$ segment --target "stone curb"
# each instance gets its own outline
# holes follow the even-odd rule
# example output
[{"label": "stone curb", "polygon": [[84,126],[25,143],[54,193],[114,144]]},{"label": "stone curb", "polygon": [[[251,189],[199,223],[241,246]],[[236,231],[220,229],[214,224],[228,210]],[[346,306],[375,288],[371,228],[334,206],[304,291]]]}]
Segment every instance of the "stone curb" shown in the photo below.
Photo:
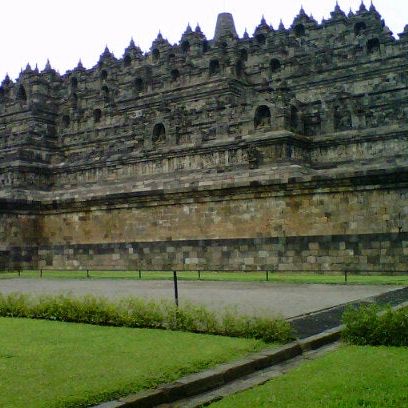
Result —
[{"label": "stone curb", "polygon": [[106,402],[95,406],[94,408],[148,408],[163,404],[174,402],[181,399],[197,395],[223,385],[244,376],[291,359],[308,351],[316,349],[322,346],[333,342],[339,340],[343,326],[339,326],[302,340],[292,342],[277,349],[269,350],[267,349],[231,363],[224,363],[212,369],[206,370],[202,372],[186,376],[172,383],[162,385],[153,390],[149,390],[127,396],[114,401]]},{"label": "stone curb", "polygon": [[[162,385],[155,389],[129,395],[120,399],[103,403],[95,406],[92,408],[151,408],[161,404],[168,404],[176,401],[203,393],[224,385],[237,379],[255,372],[291,359],[309,351],[314,350],[339,340],[345,325],[340,325],[315,335],[311,336],[305,339],[295,341],[288,344],[277,349],[270,350],[266,349],[242,359],[229,363],[225,363],[208,370],[183,377],[172,383]],[[408,306],[408,301],[406,301],[391,308],[395,310]]]},{"label": "stone curb", "polygon": [[404,302],[399,304],[393,307],[392,308],[392,309],[397,310],[401,309],[402,308],[408,307],[408,301],[406,301]]}]

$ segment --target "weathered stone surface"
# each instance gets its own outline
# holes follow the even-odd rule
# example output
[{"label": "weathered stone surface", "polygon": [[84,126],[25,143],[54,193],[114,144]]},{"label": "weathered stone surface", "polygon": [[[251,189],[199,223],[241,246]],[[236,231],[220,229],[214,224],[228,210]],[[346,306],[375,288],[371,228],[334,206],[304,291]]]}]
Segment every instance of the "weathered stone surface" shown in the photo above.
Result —
[{"label": "weathered stone surface", "polygon": [[407,32],[396,41],[373,6],[346,16],[337,6],[329,19],[319,24],[301,10],[289,29],[273,30],[263,19],[252,37],[237,38],[232,16],[225,12],[219,18],[214,39],[208,41],[199,29],[186,28],[178,45],[171,45],[159,34],[146,55],[132,42],[119,60],[106,49],[95,67],[87,70],[80,65],[61,76],[48,65],[42,73],[27,67],[15,82],[6,77],[0,88],[0,267],[199,269],[261,269],[327,271],[332,270],[405,271],[407,263],[408,199],[408,119]]}]

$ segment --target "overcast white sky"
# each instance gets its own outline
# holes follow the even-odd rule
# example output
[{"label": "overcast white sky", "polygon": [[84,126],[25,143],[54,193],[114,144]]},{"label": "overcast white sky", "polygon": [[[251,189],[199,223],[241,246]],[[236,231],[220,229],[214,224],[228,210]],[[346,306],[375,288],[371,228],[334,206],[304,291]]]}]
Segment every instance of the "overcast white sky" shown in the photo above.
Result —
[{"label": "overcast white sky", "polygon": [[[131,38],[145,51],[149,49],[159,30],[172,43],[177,43],[189,22],[194,30],[197,21],[209,40],[213,37],[217,13],[227,11],[233,14],[238,34],[242,37],[245,27],[251,35],[263,15],[276,29],[281,17],[286,27],[291,24],[302,4],[307,14],[312,14],[320,22],[323,17],[327,18],[335,5],[335,0],[174,0],[152,0],[148,1],[126,0],[2,0],[0,5],[2,17],[0,28],[0,82],[7,72],[14,79],[28,62],[34,67],[36,62],[41,71],[49,57],[52,66],[62,73],[75,67],[80,57],[86,69],[95,65],[106,44],[117,57],[121,57]],[[408,22],[408,0],[374,0],[374,4],[394,34],[400,33]],[[361,0],[339,0],[339,4],[346,13],[351,6],[353,11],[357,10]],[[364,0],[368,9],[370,0]]]}]

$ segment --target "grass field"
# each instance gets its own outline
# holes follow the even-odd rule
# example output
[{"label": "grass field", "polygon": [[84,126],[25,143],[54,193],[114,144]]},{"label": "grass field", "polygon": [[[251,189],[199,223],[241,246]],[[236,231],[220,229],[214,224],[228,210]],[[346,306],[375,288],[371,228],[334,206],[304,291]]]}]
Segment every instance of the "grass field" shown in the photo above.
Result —
[{"label": "grass field", "polygon": [[263,385],[229,397],[217,403],[212,404],[211,408],[246,408],[250,407],[297,408],[301,407],[314,408],[408,408],[408,348],[345,346],[338,350],[313,361],[308,362],[282,376],[272,380]]},{"label": "grass field", "polygon": [[136,329],[105,327],[77,324],[24,319],[0,318],[0,404],[1,408],[74,407],[83,407],[143,389],[155,387],[160,383],[172,381],[188,373],[195,372],[238,357],[265,347],[261,341],[147,329]]},{"label": "grass field", "polygon": [[[345,279],[343,274],[332,274],[283,273],[269,272],[268,275],[264,272],[212,272],[208,271],[196,272],[177,272],[178,280],[185,280],[222,281],[241,281],[245,282],[260,281],[267,281],[277,283],[309,283],[314,284],[343,284]],[[173,279],[173,272],[169,272],[140,271],[119,271],[96,271],[90,270],[87,274],[87,270],[77,271],[62,271],[42,270],[42,278],[53,279],[127,279],[158,280]],[[408,285],[408,273],[404,275],[394,275],[386,274],[380,275],[348,274],[347,281],[351,284],[381,284]],[[10,272],[0,272],[0,278],[17,278],[20,276],[26,278],[40,278],[40,271],[21,271],[19,275],[17,271]]]}]

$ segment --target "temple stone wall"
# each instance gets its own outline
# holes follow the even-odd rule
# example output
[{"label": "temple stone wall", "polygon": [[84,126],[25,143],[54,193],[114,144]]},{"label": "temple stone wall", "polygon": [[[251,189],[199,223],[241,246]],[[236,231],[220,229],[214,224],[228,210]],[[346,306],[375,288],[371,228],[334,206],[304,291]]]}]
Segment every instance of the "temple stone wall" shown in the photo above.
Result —
[{"label": "temple stone wall", "polygon": [[408,153],[408,136],[405,127],[397,127],[384,128],[380,131],[369,133],[362,131],[343,132],[330,137],[323,137],[316,141],[311,154],[311,160],[317,164],[333,164],[340,161],[350,161],[350,157],[354,160],[374,160],[380,158],[389,158],[406,157]]},{"label": "temple stone wall", "polygon": [[42,216],[42,241],[58,245],[67,244],[76,244],[160,241],[207,239],[267,238],[271,237],[385,233],[408,231],[408,205],[401,209],[400,200],[408,201],[408,190],[369,190],[363,191],[350,191],[327,193],[294,194],[288,196],[272,195],[267,192],[256,193],[250,192],[243,192],[239,195],[226,196],[215,201],[205,197],[197,198],[186,196],[178,197],[176,202],[166,203],[166,198],[142,204],[137,202],[110,206],[106,208],[94,208],[83,211],[60,212]]},{"label": "temple stone wall", "polygon": [[160,32],[146,54],[132,41],[119,59],[106,48],[93,68],[86,69],[81,64],[61,75],[48,64],[42,71],[27,66],[14,81],[7,76],[0,84],[0,268],[219,269],[247,269],[333,271],[347,270],[404,272],[407,268],[408,192],[408,24],[396,39],[372,3],[368,9],[362,2],[358,10],[345,14],[336,3],[329,17],[318,22],[302,8],[289,28],[281,24],[273,29],[263,17],[253,34],[238,37],[231,14],[221,13],[213,39],[207,39],[199,27],[187,27],[178,44],[170,44]]},{"label": "temple stone wall", "polygon": [[393,272],[406,273],[408,258],[408,233],[385,233],[383,234],[366,234],[255,238],[137,242],[126,241],[121,243],[45,245],[16,252],[10,251],[10,262],[27,268],[31,266],[30,256],[36,268],[67,269],[146,270],[260,270],[283,271],[336,272],[352,271],[359,272]]},{"label": "temple stone wall", "polygon": [[16,214],[11,211],[6,213],[0,213],[0,270],[10,268],[36,268],[38,265],[38,245],[42,235],[39,229],[39,216],[31,214]]},{"label": "temple stone wall", "polygon": [[[120,203],[103,208],[87,208],[80,211],[61,210],[39,215],[36,227],[32,218],[26,219],[19,217],[19,222],[30,222],[33,236],[23,242],[10,239],[10,266],[18,264],[37,268],[168,269],[207,269],[246,270],[255,269],[307,271],[405,271],[408,260],[408,205],[401,208],[401,201],[408,203],[408,189],[380,190],[366,187],[360,191],[304,192],[283,196],[266,192],[245,191],[216,200],[205,197],[180,196],[173,202],[162,199],[143,203],[137,200],[126,204]],[[11,237],[15,227],[15,220],[9,220]],[[37,241],[41,245],[25,245]]]},{"label": "temple stone wall", "polygon": [[38,228],[39,226],[38,221],[39,219],[37,215],[33,214],[17,214],[10,211],[6,213],[0,213],[0,251],[10,246],[23,246],[38,245],[41,236],[41,232]]}]

